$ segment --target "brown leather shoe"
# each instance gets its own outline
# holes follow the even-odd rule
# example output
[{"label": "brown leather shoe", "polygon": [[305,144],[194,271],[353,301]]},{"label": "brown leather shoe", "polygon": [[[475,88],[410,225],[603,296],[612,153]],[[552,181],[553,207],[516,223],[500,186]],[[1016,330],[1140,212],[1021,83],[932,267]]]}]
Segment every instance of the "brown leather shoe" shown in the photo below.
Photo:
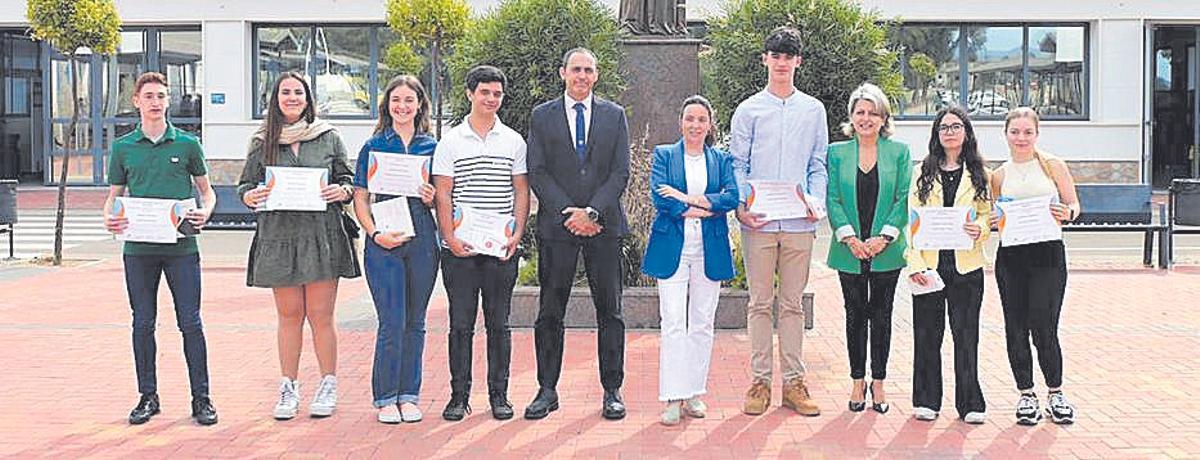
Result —
[{"label": "brown leather shoe", "polygon": [[782,404],[785,407],[791,408],[800,414],[808,416],[815,416],[820,415],[820,409],[812,399],[806,386],[801,378],[797,378],[791,380],[784,385]]},{"label": "brown leather shoe", "polygon": [[747,392],[743,412],[748,415],[760,415],[764,413],[770,404],[771,398],[771,390],[769,382],[761,381],[755,381],[751,387]]}]

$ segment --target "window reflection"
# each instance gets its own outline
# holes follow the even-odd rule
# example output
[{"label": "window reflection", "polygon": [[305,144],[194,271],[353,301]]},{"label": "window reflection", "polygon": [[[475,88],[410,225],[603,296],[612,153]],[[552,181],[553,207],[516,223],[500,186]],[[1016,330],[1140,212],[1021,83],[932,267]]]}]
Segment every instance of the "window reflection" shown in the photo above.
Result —
[{"label": "window reflection", "polygon": [[1083,69],[1085,48],[1083,27],[1031,27],[1029,31],[1029,104],[1043,114],[1068,115],[1082,115],[1086,88]]},{"label": "window reflection", "polygon": [[159,60],[170,85],[170,109],[172,117],[185,118],[201,118],[203,87],[203,62],[201,44],[201,33],[197,31],[165,31],[160,34],[160,49]]},{"label": "window reflection", "polygon": [[956,104],[959,96],[960,66],[958,61],[959,37],[959,26],[911,26],[894,29],[889,38],[892,43],[900,45],[901,60],[904,80],[904,92],[899,101],[899,115],[931,115],[948,106]]},{"label": "window reflection", "polygon": [[307,74],[306,62],[308,58],[311,39],[311,27],[264,27],[257,29],[258,55],[258,86],[257,90],[258,100],[258,113],[264,113],[269,99],[269,93],[276,79],[284,72],[293,71]]}]

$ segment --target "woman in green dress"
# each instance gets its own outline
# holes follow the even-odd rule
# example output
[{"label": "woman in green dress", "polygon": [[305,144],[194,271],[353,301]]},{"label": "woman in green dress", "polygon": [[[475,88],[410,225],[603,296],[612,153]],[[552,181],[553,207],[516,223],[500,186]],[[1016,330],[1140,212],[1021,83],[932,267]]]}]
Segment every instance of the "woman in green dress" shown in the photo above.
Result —
[{"label": "woman in green dress", "polygon": [[332,125],[316,117],[313,96],[303,75],[287,71],[275,82],[265,120],[251,139],[238,190],[244,203],[252,209],[262,207],[272,190],[264,185],[267,166],[316,168],[327,169],[329,179],[320,191],[327,205],[323,211],[262,211],[257,214],[257,228],[250,250],[247,274],[247,285],[272,288],[278,316],[277,340],[281,372],[280,399],[274,410],[274,418],[282,420],[293,418],[298,411],[300,396],[297,378],[305,319],[311,328],[313,344],[322,377],[310,406],[310,414],[315,417],[331,416],[336,404],[336,335],[334,319],[334,307],[339,277],[353,278],[361,275],[351,239],[343,223],[341,205],[352,198],[352,174],[342,139]]}]

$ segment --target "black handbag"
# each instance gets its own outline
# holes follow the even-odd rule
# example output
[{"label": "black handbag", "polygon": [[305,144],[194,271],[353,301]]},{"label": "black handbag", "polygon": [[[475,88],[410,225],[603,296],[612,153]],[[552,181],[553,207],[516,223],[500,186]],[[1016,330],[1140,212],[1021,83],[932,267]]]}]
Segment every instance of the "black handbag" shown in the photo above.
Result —
[{"label": "black handbag", "polygon": [[340,212],[343,226],[347,236],[351,239],[357,239],[360,237],[361,229],[359,225],[354,218],[353,218],[347,213],[343,207]]}]

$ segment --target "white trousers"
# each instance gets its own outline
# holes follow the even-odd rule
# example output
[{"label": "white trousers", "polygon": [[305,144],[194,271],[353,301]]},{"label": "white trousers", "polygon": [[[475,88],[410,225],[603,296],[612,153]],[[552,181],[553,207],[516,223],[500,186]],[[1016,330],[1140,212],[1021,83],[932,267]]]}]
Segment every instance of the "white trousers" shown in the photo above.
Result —
[{"label": "white trousers", "polygon": [[705,393],[714,337],[714,320],[720,292],[720,282],[711,280],[705,276],[703,247],[698,232],[685,232],[685,241],[678,270],[669,278],[658,281],[661,322],[660,374],[659,401],[685,400]]}]

